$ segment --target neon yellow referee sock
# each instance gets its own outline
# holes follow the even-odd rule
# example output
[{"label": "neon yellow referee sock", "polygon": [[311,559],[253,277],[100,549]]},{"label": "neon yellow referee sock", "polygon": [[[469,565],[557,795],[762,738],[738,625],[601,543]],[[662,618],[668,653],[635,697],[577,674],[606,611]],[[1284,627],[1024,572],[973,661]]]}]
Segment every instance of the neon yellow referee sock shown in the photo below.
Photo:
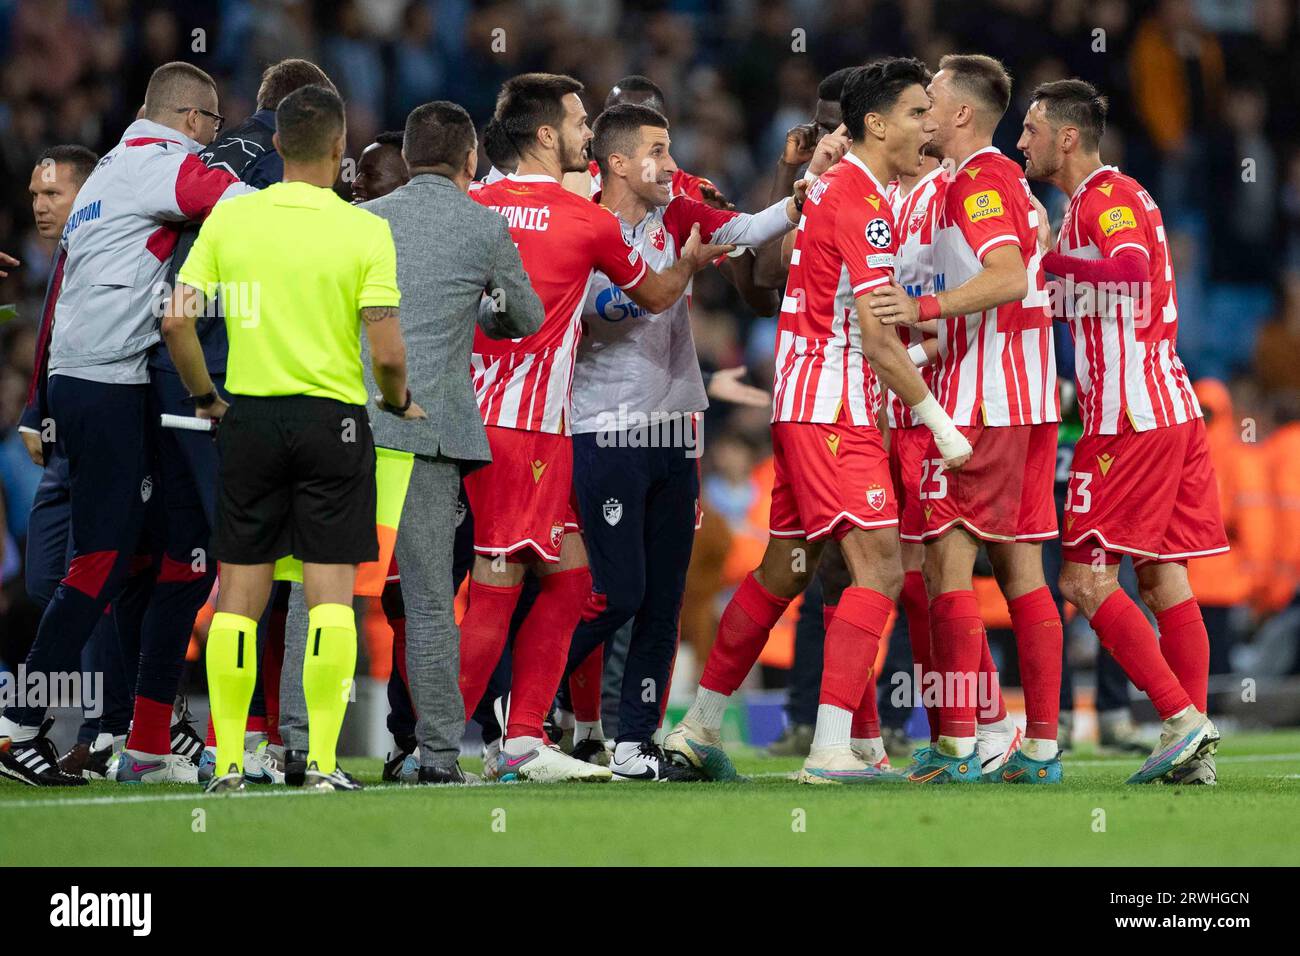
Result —
[{"label": "neon yellow referee sock", "polygon": [[206,648],[206,663],[212,720],[217,743],[215,775],[220,776],[229,772],[232,764],[243,772],[244,734],[251,698],[257,678],[257,622],[244,616],[218,611],[212,618]]},{"label": "neon yellow referee sock", "polygon": [[309,742],[308,764],[314,760],[322,773],[332,773],[336,767],[336,748],[353,681],[357,652],[357,636],[354,610],[349,604],[318,604],[309,610],[309,631],[303,673],[303,686],[308,714]]}]

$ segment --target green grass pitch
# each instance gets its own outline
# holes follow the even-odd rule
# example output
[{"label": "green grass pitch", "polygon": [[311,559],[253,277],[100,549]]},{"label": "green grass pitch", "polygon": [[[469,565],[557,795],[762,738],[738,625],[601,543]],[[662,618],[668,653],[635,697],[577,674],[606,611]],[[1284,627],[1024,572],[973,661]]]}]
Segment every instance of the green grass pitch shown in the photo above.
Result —
[{"label": "green grass pitch", "polygon": [[753,778],[744,784],[489,785],[460,788],[380,786],[378,760],[344,762],[370,786],[358,794],[308,794],[283,788],[258,789],[248,796],[205,797],[196,789],[177,786],[133,787],[99,783],[75,790],[44,791],[0,781],[0,867],[12,865],[714,865],[1267,865],[1300,863],[1300,730],[1228,736],[1218,755],[1218,788],[1128,787],[1122,782],[1141,759],[1072,752],[1066,759],[1066,782],[1059,787],[882,785],[865,787],[801,787],[786,777],[800,762],[737,754],[737,766]]}]

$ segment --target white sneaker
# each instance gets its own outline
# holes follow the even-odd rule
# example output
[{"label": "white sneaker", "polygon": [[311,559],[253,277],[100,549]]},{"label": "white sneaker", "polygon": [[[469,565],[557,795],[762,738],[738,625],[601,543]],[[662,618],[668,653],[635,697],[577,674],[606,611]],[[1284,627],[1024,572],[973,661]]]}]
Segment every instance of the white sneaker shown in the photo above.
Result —
[{"label": "white sneaker", "polygon": [[264,741],[258,749],[244,752],[244,775],[246,783],[257,785],[281,785],[285,783],[285,776],[282,763],[277,765],[274,752],[268,752],[269,748]]},{"label": "white sneaker", "polygon": [[1213,786],[1217,784],[1217,771],[1214,754],[1209,753],[1201,753],[1194,756],[1183,764],[1170,771],[1161,781],[1166,784],[1177,785],[1202,785]]},{"label": "white sneaker", "polygon": [[616,744],[613,757],[609,765],[614,781],[683,782],[692,782],[704,779],[701,773],[693,769],[673,764],[666,756],[660,747],[651,742],[642,743],[633,741]]},{"label": "white sneaker", "polygon": [[738,779],[739,775],[723,748],[720,730],[704,727],[685,717],[664,739],[663,749],[670,759],[701,771],[712,780],[727,781]]},{"label": "white sneaker", "polygon": [[1009,715],[1001,721],[991,724],[978,724],[976,737],[978,758],[981,764],[981,773],[989,773],[1001,768],[1020,747],[1024,734]]},{"label": "white sneaker", "polygon": [[126,749],[122,751],[108,769],[107,779],[119,783],[171,783],[198,784],[198,769],[189,757],[177,754],[152,755]]},{"label": "white sneaker", "polygon": [[898,778],[893,773],[876,768],[858,757],[850,747],[812,748],[796,779],[802,784],[860,784],[877,782]]},{"label": "white sneaker", "polygon": [[1132,784],[1153,783],[1197,757],[1214,756],[1220,739],[1220,733],[1207,716],[1189,707],[1182,713],[1163,722],[1160,740],[1155,749],[1139,770],[1125,782]]},{"label": "white sneaker", "polygon": [[553,745],[542,745],[519,755],[512,755],[503,749],[497,757],[497,779],[503,782],[516,781],[543,782],[607,782],[612,776],[609,768],[574,759]]}]

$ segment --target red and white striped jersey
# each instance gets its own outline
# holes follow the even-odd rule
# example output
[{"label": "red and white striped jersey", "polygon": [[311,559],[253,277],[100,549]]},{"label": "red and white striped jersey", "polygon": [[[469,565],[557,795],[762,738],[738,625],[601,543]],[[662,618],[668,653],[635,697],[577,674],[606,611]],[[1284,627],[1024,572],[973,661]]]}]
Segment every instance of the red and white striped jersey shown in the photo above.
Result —
[{"label": "red and white striped jersey", "polygon": [[[913,298],[934,293],[933,239],[938,212],[942,208],[948,180],[942,167],[938,167],[914,184],[910,191],[903,193],[901,187],[893,191],[892,201],[899,241],[897,280]],[[920,424],[913,419],[910,408],[896,395],[890,391],[887,409],[890,428],[910,428]],[[900,325],[899,334],[905,346],[920,344],[926,336],[917,329]],[[926,385],[930,385],[932,366],[926,365],[919,370]]]},{"label": "red and white striped jersey", "polygon": [[1028,277],[1028,292],[1022,300],[968,315],[939,321],[938,352],[930,381],[933,394],[958,425],[1006,426],[1060,421],[1050,304],[1037,241],[1038,216],[1030,202],[1030,189],[1020,166],[991,146],[973,153],[955,170],[947,186],[934,237],[934,293],[957,288],[982,270],[985,255],[1004,245],[1018,246]]},{"label": "red and white striped jersey", "polygon": [[515,340],[492,340],[476,329],[471,361],[471,376],[485,425],[564,434],[570,434],[570,397],[576,349],[581,332],[581,314],[595,269],[624,289],[634,288],[645,276],[647,267],[639,252],[625,241],[618,220],[607,210],[564,189],[558,181],[543,175],[512,175],[470,193],[472,199],[504,215],[530,281],[546,309],[543,324],[535,334]]},{"label": "red and white striped jersey", "polygon": [[[880,396],[870,394],[875,380],[862,354],[861,341],[853,300],[872,288],[887,283],[894,273],[896,245],[893,218],[883,187],[863,162],[850,153],[824,174],[808,191],[808,198],[798,226],[785,293],[778,322],[773,421],[834,423],[844,410],[852,424],[873,425]],[[848,294],[839,291],[842,273],[847,272]]]},{"label": "red and white striped jersey", "polygon": [[1096,290],[1089,286],[1069,289],[1070,324],[1074,336],[1079,407],[1085,434],[1117,434],[1122,415],[1126,413],[1135,432],[1171,426],[1201,417],[1201,408],[1175,348],[1178,319],[1176,288],[1170,252],[1160,209],[1139,183],[1112,166],[1103,166],[1086,178],[1073,193],[1058,237],[1057,252],[1086,259],[1110,258],[1129,248],[1141,252],[1148,261],[1148,277],[1142,290]]}]

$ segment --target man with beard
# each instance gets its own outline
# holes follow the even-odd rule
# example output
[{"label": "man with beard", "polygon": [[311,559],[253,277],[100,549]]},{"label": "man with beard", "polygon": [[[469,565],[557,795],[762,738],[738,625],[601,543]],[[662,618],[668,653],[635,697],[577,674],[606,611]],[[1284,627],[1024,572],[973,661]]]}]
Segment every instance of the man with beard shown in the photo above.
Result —
[{"label": "man with beard", "polygon": [[461,692],[468,709],[479,699],[501,654],[527,565],[540,575],[540,594],[515,639],[509,716],[498,764],[501,780],[610,780],[609,769],[578,761],[544,743],[542,725],[564,670],[570,638],[590,594],[591,578],[571,499],[572,461],[570,389],[583,305],[593,270],[602,271],[639,305],[655,313],[668,309],[684,292],[692,275],[730,247],[706,245],[694,228],[678,263],[661,273],[649,269],[636,249],[627,244],[612,213],[563,189],[563,174],[586,170],[591,136],[579,82],[567,76],[535,73],[513,77],[502,88],[492,124],[512,142],[520,156],[516,173],[473,192],[471,198],[505,216],[529,278],[547,313],[539,332],[516,341],[495,341],[477,331],[470,370],[492,453],[492,463],[466,476],[465,485],[474,519],[476,560],[470,583],[470,605],[462,623]]}]

